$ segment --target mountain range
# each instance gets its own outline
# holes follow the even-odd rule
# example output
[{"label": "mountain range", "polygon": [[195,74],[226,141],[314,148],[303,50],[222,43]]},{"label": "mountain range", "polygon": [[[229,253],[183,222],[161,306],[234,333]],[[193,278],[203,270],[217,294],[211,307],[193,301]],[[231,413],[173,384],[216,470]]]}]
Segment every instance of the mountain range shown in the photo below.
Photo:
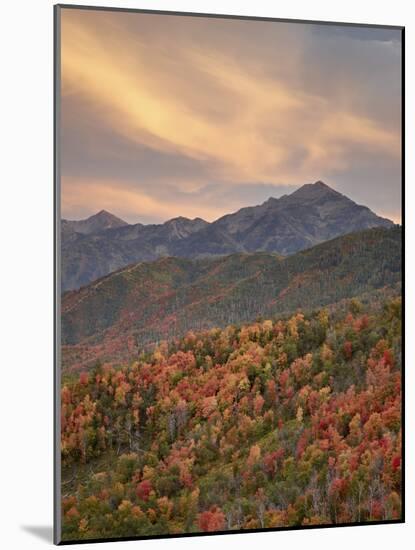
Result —
[{"label": "mountain range", "polygon": [[240,252],[222,257],[189,258],[169,257],[150,262],[141,262],[116,271],[78,290],[64,293],[62,303],[62,323],[63,365],[65,369],[90,366],[98,359],[111,362],[128,361],[148,344],[180,336],[191,330],[195,331],[251,321],[260,316],[270,317],[295,311],[299,308],[304,311],[338,302],[342,300],[374,292],[399,291],[401,276],[401,227],[395,226],[391,228],[375,228],[342,236],[286,257],[267,252],[244,253]]},{"label": "mountain range", "polygon": [[319,180],[313,184],[306,184],[291,194],[269,199],[261,205],[243,208],[234,213],[226,215],[211,223],[200,218],[190,219],[183,217],[174,218],[162,224],[129,224],[106,211],[102,211],[87,219],[78,221],[62,220],[61,232],[62,270],[61,282],[63,291],[79,288],[95,280],[130,264],[145,261],[152,261],[162,257],[197,258],[221,256],[238,253],[267,252],[287,256],[345,234],[374,227],[392,227],[394,222],[378,216],[365,206],[359,205]]}]

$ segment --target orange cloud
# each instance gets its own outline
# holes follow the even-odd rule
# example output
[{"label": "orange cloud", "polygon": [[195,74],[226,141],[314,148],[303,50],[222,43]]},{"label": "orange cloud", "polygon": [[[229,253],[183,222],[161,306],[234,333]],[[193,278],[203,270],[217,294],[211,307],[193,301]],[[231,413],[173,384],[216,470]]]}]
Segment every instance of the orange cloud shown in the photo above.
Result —
[{"label": "orange cloud", "polygon": [[[63,192],[61,208],[63,218],[73,219],[77,217],[76,213],[84,209],[88,210],[93,204],[93,210],[86,215],[94,213],[102,209],[117,213],[120,217],[135,223],[148,216],[152,216],[156,213],[159,219],[168,219],[183,216],[184,206],[180,201],[159,201],[142,192],[126,187],[124,182],[116,180],[97,181],[63,178],[62,183]],[[209,205],[194,204],[185,206],[186,216],[190,218],[200,217],[206,220],[214,220],[227,212],[223,204],[216,207]]]},{"label": "orange cloud", "polygon": [[[171,42],[168,48],[155,39],[149,43],[123,25],[125,14],[90,14],[69,10],[62,14],[62,73],[63,95],[75,93],[90,98],[112,129],[132,141],[163,151],[178,153],[213,164],[218,178],[234,181],[265,181],[298,184],[301,180],[308,181],[311,176],[344,169],[349,161],[347,153],[350,146],[364,147],[395,158],[400,156],[399,134],[380,126],[378,122],[355,112],[341,111],[335,100],[319,97],[285,85],[283,81],[268,76],[261,69],[260,60],[255,70],[234,54],[205,48],[183,40],[179,45]],[[293,171],[291,156],[300,143],[304,152]],[[285,63],[290,63],[289,50],[284,52]]]}]

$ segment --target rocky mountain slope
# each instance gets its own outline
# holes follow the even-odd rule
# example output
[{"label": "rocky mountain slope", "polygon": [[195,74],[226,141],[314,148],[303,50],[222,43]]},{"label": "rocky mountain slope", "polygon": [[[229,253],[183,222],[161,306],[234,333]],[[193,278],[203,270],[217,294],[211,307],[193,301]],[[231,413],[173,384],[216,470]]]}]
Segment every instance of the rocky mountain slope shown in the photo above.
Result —
[{"label": "rocky mountain slope", "polygon": [[62,254],[62,290],[76,289],[129,264],[141,261],[148,261],[167,256],[190,258],[225,255],[235,253],[263,251],[286,255],[292,254],[341,235],[373,227],[389,227],[393,225],[391,221],[378,216],[368,208],[357,204],[320,181],[305,185],[290,195],[285,195],[278,199],[271,198],[261,205],[244,208],[235,213],[224,216],[214,222],[209,223],[199,218],[192,220],[180,217],[158,225],[127,224],[107,213],[111,217],[106,225],[93,223],[94,218],[101,218],[103,212],[83,221],[63,223]]},{"label": "rocky mountain slope", "polygon": [[62,301],[62,335],[64,368],[91,365],[98,359],[113,362],[139,353],[147,344],[183,335],[187,330],[201,330],[255,320],[259,315],[268,317],[294,311],[298,308],[308,310],[381,289],[398,287],[401,280],[401,227],[376,228],[343,236],[290,256],[282,257],[274,253],[239,253],[217,258],[188,259],[175,257],[161,258],[153,262],[140,262],[104,277],[77,291],[66,292]]}]

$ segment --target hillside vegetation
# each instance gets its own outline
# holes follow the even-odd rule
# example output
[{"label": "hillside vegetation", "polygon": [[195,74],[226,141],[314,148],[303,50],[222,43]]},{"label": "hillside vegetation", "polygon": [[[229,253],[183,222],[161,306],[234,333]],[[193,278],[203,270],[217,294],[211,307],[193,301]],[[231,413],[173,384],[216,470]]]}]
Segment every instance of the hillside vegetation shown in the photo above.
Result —
[{"label": "hillside vegetation", "polygon": [[[136,362],[118,369],[106,365],[82,372],[62,386],[62,461],[63,465],[62,502],[64,540],[216,531],[400,519],[401,513],[401,301],[397,299],[368,307],[352,299],[345,311],[330,314],[324,309],[308,314],[298,312],[285,320],[266,320],[239,327],[192,332],[170,345],[163,344]],[[328,253],[316,269],[322,270],[331,257]],[[307,253],[295,261],[310,265]],[[347,239],[353,248],[355,236]]]},{"label": "hillside vegetation", "polygon": [[63,369],[76,369],[93,366],[97,359],[114,364],[124,362],[138,356],[146,346],[167,339],[181,337],[189,330],[202,330],[247,322],[263,317],[286,314],[299,308],[306,311],[384,288],[399,288],[401,277],[401,227],[377,228],[342,236],[286,258],[267,253],[237,254],[214,259],[163,258],[153,262],[144,262],[130,266],[101,279],[79,290],[66,293],[62,300],[62,321]]}]

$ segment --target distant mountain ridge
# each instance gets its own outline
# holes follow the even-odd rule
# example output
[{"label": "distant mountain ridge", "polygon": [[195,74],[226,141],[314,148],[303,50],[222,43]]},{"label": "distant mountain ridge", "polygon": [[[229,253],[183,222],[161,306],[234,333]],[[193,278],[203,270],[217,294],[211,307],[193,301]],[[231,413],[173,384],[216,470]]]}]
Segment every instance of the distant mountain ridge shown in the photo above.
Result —
[{"label": "distant mountain ridge", "polygon": [[102,210],[96,214],[91,216],[84,220],[72,221],[64,219],[61,222],[61,227],[63,234],[79,233],[82,234],[90,234],[113,228],[122,227],[130,224],[110,213],[105,210]]},{"label": "distant mountain ridge", "polygon": [[283,255],[289,255],[341,235],[374,227],[391,227],[394,222],[378,216],[365,206],[361,206],[319,180],[313,184],[306,184],[291,194],[269,199],[261,205],[242,208],[235,213],[226,215],[211,223],[199,218],[191,219],[179,217],[157,225],[129,224],[107,212],[103,211],[85,220],[77,221],[62,220],[62,290],[76,289],[124,266],[141,261],[149,261],[166,256],[193,258],[259,251],[273,252]]},{"label": "distant mountain ridge", "polygon": [[63,368],[92,365],[97,358],[103,361],[122,361],[138,352],[146,344],[181,336],[188,330],[200,330],[253,321],[259,316],[269,317],[294,311],[298,308],[304,311],[375,291],[397,288],[401,280],[401,227],[395,226],[391,228],[376,228],[343,236],[287,257],[265,252],[231,254],[225,257],[191,259],[172,257],[132,265],[110,274],[79,290],[65,293],[62,302]]}]

